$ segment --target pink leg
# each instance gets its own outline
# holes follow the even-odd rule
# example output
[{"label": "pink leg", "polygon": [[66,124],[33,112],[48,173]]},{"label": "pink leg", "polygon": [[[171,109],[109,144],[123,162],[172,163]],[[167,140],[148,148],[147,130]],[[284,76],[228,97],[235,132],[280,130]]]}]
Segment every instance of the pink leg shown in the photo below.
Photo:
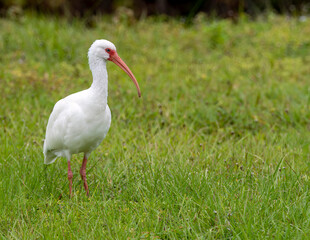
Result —
[{"label": "pink leg", "polygon": [[84,187],[87,194],[88,197],[89,195],[89,191],[87,183],[86,174],[86,169],[87,159],[86,155],[84,155],[83,162],[80,170],[80,174],[82,179],[84,183]]},{"label": "pink leg", "polygon": [[73,174],[71,170],[70,160],[68,160],[68,176],[69,184],[70,198],[72,195],[72,182]]}]

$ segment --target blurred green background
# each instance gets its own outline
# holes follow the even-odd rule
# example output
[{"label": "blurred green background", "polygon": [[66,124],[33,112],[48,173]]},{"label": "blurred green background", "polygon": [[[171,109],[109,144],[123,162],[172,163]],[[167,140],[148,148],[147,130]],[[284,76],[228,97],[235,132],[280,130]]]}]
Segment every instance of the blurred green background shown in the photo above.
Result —
[{"label": "blurred green background", "polygon": [[183,0],[179,1],[175,0],[90,0],[86,1],[82,0],[34,0],[0,0],[0,10],[3,16],[8,12],[10,14],[19,12],[25,9],[31,9],[46,13],[70,16],[80,16],[87,17],[96,14],[110,14],[115,12],[121,7],[125,7],[132,10],[132,14],[137,18],[153,15],[158,15],[163,14],[171,16],[184,16],[191,18],[199,12],[204,12],[208,14],[223,17],[235,17],[242,13],[246,13],[253,16],[267,10],[278,13],[295,14],[303,14],[308,13],[310,8],[309,1],[305,0],[218,0]]}]

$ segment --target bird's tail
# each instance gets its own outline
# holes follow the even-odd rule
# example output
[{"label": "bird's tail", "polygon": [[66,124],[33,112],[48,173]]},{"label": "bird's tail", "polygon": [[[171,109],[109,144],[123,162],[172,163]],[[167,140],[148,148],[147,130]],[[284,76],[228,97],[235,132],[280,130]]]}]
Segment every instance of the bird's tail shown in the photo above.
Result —
[{"label": "bird's tail", "polygon": [[53,153],[55,152],[51,151],[44,151],[44,164],[52,164],[56,160],[58,156]]}]

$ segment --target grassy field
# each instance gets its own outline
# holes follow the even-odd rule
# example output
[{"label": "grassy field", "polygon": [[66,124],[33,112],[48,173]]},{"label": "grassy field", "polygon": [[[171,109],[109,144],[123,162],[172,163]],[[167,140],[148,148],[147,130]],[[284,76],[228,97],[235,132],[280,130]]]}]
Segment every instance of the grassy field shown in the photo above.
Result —
[{"label": "grassy field", "polygon": [[[96,28],[88,29],[82,22],[28,15],[14,20],[0,19],[0,85],[1,89],[0,122],[0,233],[1,239],[264,239],[307,239],[310,234],[310,107],[310,19],[304,22],[292,18],[269,15],[255,21],[242,19],[237,25],[227,20],[213,21],[200,18],[191,27],[174,20],[148,19],[133,24],[125,20],[117,24],[108,19],[98,18]],[[65,159],[59,159],[53,164],[46,167],[43,163],[42,147],[48,118],[56,101],[69,94],[89,87],[92,80],[87,61],[87,51],[93,40],[101,38],[110,39],[118,48],[118,52],[136,76],[142,90],[142,98],[138,99],[135,87],[127,75],[113,64],[109,64],[109,103],[112,113],[112,125],[106,139],[90,157],[87,170],[90,198],[86,197],[79,174],[83,155],[77,155],[72,159],[74,196],[71,200],[68,195],[67,164]]]}]

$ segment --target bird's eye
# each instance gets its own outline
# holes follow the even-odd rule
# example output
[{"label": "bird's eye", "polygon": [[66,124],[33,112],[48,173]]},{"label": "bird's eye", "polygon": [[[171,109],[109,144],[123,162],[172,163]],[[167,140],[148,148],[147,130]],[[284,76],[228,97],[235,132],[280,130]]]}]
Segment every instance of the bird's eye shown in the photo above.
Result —
[{"label": "bird's eye", "polygon": [[108,53],[112,50],[108,48],[106,49],[105,49],[107,53]]}]

